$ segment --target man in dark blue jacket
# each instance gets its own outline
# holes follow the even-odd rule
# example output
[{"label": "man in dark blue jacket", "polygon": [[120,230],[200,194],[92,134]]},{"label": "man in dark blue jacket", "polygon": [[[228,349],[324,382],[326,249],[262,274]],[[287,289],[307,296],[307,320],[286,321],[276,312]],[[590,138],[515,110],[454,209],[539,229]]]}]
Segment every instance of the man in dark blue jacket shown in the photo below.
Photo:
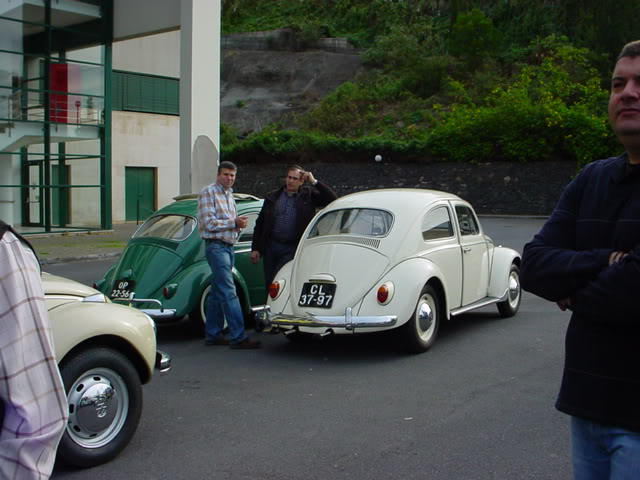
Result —
[{"label": "man in dark blue jacket", "polygon": [[611,125],[625,149],[624,155],[591,163],[566,187],[555,210],[540,232],[524,248],[521,279],[524,289],[558,304],[559,309],[573,311],[567,331],[565,361],[562,383],[555,407],[571,416],[573,466],[575,479],[640,479],[640,152],[640,40],[626,45],[618,58],[613,73],[609,104],[609,117]]},{"label": "man in dark blue jacket", "polygon": [[300,166],[294,165],[288,167],[284,186],[267,194],[261,211],[256,222],[253,235],[251,258],[254,264],[262,257],[264,262],[265,284],[267,289],[273,280],[275,275],[283,265],[293,259],[298,243],[305,229],[315,214],[317,209],[325,206],[337,198],[335,192],[328,186],[317,180],[311,172],[303,170]]}]

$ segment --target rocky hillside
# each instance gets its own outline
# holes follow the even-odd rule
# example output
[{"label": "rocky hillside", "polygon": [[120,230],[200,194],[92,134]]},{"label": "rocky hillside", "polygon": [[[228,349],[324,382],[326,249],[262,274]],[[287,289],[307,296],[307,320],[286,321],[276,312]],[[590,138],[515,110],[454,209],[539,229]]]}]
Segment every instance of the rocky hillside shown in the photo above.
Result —
[{"label": "rocky hillside", "polygon": [[353,78],[362,67],[360,56],[356,54],[330,52],[318,50],[296,52],[292,51],[243,50],[225,49],[223,53],[223,60],[221,80],[221,122],[233,125],[241,134],[259,130],[271,122],[282,122],[287,125],[294,115],[305,112],[321,99],[344,82]]}]

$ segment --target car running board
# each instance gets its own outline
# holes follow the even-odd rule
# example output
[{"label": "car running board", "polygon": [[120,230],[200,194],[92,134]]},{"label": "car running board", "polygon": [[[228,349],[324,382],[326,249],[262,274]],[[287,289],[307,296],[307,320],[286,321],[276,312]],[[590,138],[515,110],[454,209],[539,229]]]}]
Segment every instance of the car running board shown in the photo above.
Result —
[{"label": "car running board", "polygon": [[477,301],[465,306],[450,310],[450,316],[455,316],[473,310],[489,305],[497,303],[503,300],[503,298],[495,297],[487,297]]}]

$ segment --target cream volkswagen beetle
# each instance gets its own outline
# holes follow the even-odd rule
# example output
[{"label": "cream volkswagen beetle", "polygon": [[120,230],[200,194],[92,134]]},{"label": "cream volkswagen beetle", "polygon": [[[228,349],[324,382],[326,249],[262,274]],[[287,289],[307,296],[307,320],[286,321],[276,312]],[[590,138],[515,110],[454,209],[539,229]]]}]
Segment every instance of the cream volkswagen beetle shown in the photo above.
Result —
[{"label": "cream volkswagen beetle", "polygon": [[408,351],[419,353],[428,350],[434,342],[441,322],[462,313],[496,303],[499,314],[504,317],[514,316],[519,309],[521,294],[519,277],[520,255],[515,250],[496,245],[484,232],[471,205],[452,194],[430,190],[408,189],[384,189],[360,192],[339,198],[318,213],[305,232],[293,259],[279,271],[269,289],[268,307],[257,316],[259,324],[280,327],[291,340],[303,340],[311,335],[348,334],[396,329]]},{"label": "cream volkswagen beetle", "polygon": [[58,457],[68,464],[83,467],[98,465],[112,459],[126,447],[137,428],[142,410],[142,385],[150,381],[155,367],[164,373],[170,369],[171,359],[166,353],[156,350],[155,324],[148,315],[137,309],[112,303],[99,291],[74,281],[42,272],[45,298],[55,345],[56,355],[68,398],[69,422],[58,448]]}]

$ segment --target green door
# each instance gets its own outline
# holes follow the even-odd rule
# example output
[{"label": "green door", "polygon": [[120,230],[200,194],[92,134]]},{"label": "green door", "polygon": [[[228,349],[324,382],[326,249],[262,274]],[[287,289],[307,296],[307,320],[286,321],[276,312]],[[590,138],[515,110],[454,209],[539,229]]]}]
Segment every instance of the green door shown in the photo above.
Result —
[{"label": "green door", "polygon": [[155,172],[155,168],[141,167],[125,167],[125,220],[140,222],[149,217],[155,210],[156,189]]}]

